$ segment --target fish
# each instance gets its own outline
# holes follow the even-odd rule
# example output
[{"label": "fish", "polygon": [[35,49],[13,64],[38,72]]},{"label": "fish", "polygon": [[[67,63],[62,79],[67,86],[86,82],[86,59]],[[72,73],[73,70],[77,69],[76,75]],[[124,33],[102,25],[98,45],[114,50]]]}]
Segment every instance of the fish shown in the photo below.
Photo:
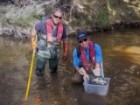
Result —
[{"label": "fish", "polygon": [[105,79],[101,77],[99,77],[91,79],[91,84],[104,85],[108,84],[107,83],[107,79],[106,81]]}]

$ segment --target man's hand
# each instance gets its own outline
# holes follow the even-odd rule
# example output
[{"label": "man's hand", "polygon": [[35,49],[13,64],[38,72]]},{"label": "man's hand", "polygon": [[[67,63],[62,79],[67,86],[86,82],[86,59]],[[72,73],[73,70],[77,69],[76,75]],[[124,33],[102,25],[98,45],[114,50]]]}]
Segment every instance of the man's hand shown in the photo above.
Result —
[{"label": "man's hand", "polygon": [[77,68],[77,69],[79,73],[79,74],[83,75],[83,79],[85,80],[89,80],[89,76],[86,72],[83,67],[81,68]]},{"label": "man's hand", "polygon": [[31,37],[31,45],[33,50],[35,50],[37,48],[36,39],[36,35],[32,36]]},{"label": "man's hand", "polygon": [[84,80],[89,80],[89,75],[87,74],[86,73],[83,77]]},{"label": "man's hand", "polygon": [[101,72],[100,68],[94,68],[96,69],[92,70],[94,75],[97,76],[101,76],[100,72]]}]

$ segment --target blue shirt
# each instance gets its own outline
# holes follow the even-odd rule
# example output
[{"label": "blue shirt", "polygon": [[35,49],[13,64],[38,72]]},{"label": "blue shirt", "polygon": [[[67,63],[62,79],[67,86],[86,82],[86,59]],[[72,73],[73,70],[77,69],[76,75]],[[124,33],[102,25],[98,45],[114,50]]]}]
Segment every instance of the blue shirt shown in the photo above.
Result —
[{"label": "blue shirt", "polygon": [[[95,48],[94,46],[95,50],[95,62],[99,63],[103,61],[101,48],[98,44],[94,44]],[[73,52],[73,65],[75,69],[80,67],[79,66],[79,65],[82,61],[81,62],[81,57],[78,57],[77,54],[77,49],[75,48]],[[84,52],[87,59],[89,59],[89,49]]]},{"label": "blue shirt", "polygon": [[[37,31],[39,31],[44,35],[48,34],[47,33],[46,28],[45,24],[46,26],[46,21],[47,17],[43,17],[41,21],[35,25],[35,30]],[[63,28],[62,40],[66,40],[68,38],[66,32],[66,26],[64,24],[63,26],[64,30]],[[53,29],[53,36],[56,37],[57,35],[57,28],[59,27],[57,27]]]}]

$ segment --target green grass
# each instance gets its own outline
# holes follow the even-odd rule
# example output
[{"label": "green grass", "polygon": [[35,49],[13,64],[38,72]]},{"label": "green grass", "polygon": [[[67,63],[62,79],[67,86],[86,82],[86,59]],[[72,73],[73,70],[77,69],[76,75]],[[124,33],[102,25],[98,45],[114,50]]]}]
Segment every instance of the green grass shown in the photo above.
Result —
[{"label": "green grass", "polygon": [[105,11],[100,11],[98,15],[98,19],[99,23],[100,26],[104,27],[108,26],[110,22],[109,23],[109,19],[108,15],[109,17],[108,13],[104,12]]},{"label": "green grass", "polygon": [[39,18],[36,14],[35,10],[34,12],[33,12],[27,17],[22,17],[24,18],[21,17],[17,19],[11,23],[13,26],[18,26],[24,28],[26,28],[33,25],[31,24],[38,18]]}]

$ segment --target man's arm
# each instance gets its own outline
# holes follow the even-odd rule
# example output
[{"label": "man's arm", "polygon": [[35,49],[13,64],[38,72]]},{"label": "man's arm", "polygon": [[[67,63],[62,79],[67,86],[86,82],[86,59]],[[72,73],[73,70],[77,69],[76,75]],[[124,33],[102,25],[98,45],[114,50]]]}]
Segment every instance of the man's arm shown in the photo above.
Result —
[{"label": "man's arm", "polygon": [[43,24],[41,20],[40,22],[39,22],[36,24],[34,26],[31,33],[31,41],[32,49],[35,49],[37,47],[36,42],[37,38],[36,40],[37,36],[36,36],[39,30],[40,32],[42,30],[42,26]]},{"label": "man's arm", "polygon": [[99,68],[100,67],[100,63],[103,62],[102,53],[101,47],[97,44],[95,44],[95,59],[96,63],[95,68]]},{"label": "man's arm", "polygon": [[65,61],[68,57],[69,47],[69,41],[68,36],[66,32],[66,26],[64,24],[63,36],[62,34],[63,47],[63,58]]},{"label": "man's arm", "polygon": [[31,36],[37,35],[37,30],[36,32],[35,26],[34,26],[31,33]]},{"label": "man's arm", "polygon": [[36,46],[36,42],[37,38],[36,40],[37,36],[36,38],[37,32],[35,28],[35,25],[33,29],[32,28],[31,37],[31,45],[33,50],[36,49],[37,45]]},{"label": "man's arm", "polygon": [[101,62],[103,61],[101,47],[97,44],[93,45],[95,46],[95,62],[96,60],[95,66],[95,70],[94,68],[93,72],[95,75],[96,76],[100,76],[101,74],[100,75],[101,67]]},{"label": "man's arm", "polygon": [[68,40],[64,40],[63,43],[63,58],[64,60],[68,58],[69,45],[69,41]]},{"label": "man's arm", "polygon": [[77,49],[75,48],[73,52],[73,64],[76,71],[77,71],[82,75],[87,75],[87,74],[83,67],[79,68],[81,67],[79,67],[80,59],[77,55]]}]

